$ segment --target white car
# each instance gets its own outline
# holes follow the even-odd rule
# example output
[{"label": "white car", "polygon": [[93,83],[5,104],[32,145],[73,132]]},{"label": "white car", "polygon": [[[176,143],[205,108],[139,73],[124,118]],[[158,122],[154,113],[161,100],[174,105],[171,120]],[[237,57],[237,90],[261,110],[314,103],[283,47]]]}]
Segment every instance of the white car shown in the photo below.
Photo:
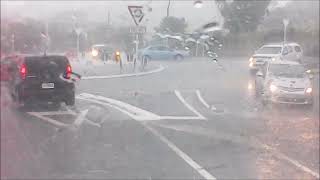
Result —
[{"label": "white car", "polygon": [[256,74],[255,84],[256,94],[260,96],[264,105],[270,102],[275,103],[298,104],[313,104],[313,93],[312,84],[310,78],[311,78],[304,67],[304,66],[297,62],[283,60],[279,61],[274,61],[266,62],[260,70]]},{"label": "white car", "polygon": [[285,60],[300,62],[303,55],[303,53],[302,49],[300,45],[296,43],[275,43],[273,44],[269,44],[265,45],[258,49],[252,57],[250,57],[249,62],[249,68],[251,72],[256,72],[259,68],[262,65],[267,61],[273,61],[286,59]]}]

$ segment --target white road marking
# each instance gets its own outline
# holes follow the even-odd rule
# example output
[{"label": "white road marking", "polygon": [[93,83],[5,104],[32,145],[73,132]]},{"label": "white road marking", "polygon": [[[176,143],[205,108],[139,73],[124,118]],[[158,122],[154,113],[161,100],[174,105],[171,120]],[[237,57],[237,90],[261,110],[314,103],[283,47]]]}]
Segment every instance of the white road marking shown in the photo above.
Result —
[{"label": "white road marking", "polygon": [[195,116],[160,116],[160,119],[169,120],[205,120],[201,117]]},{"label": "white road marking", "polygon": [[81,125],[85,119],[86,116],[88,112],[88,109],[81,111],[77,118],[76,119],[73,124],[74,125],[78,127],[81,126]]},{"label": "white road marking", "polygon": [[196,94],[200,102],[208,109],[210,108],[209,104],[204,100],[199,90],[196,90]]},{"label": "white road marking", "polygon": [[213,105],[211,105],[211,109],[210,106],[204,99],[201,94],[200,90],[196,90],[196,94],[200,102],[208,109],[209,109],[216,111],[217,110],[215,106]]},{"label": "white road marking", "polygon": [[182,97],[181,93],[177,90],[173,91],[175,92],[175,94],[178,98],[187,108],[198,116],[203,119],[207,119],[202,115],[189,104],[188,104],[184,98]]},{"label": "white road marking", "polygon": [[171,126],[160,124],[156,124],[157,126],[174,130],[182,132],[184,132],[192,134],[201,135],[209,137],[214,137],[216,138],[228,140],[233,142],[242,143],[246,143],[256,148],[261,147],[266,150],[268,151],[276,157],[280,159],[284,160],[300,169],[301,170],[312,175],[317,178],[319,178],[319,173],[316,172],[298,162],[298,161],[291,158],[273,148],[266,144],[262,143],[256,138],[255,137],[245,138],[237,137],[222,133],[218,133],[213,131],[208,131],[202,128],[196,128],[192,126],[175,126],[169,125]]},{"label": "white road marking", "polygon": [[69,125],[58,121],[44,116],[36,112],[27,112],[27,113],[36,117],[47,122],[52,124],[56,126],[63,127],[68,127]]},{"label": "white road marking", "polygon": [[[202,119],[204,118],[200,116],[198,117],[193,117],[195,116],[188,117],[162,116],[162,117],[147,111],[123,102],[109,98],[108,98],[101,96],[92,95],[92,94],[83,93],[79,95],[76,98],[93,102],[106,106],[108,106],[116,109],[125,114],[126,114],[133,119],[139,122],[141,122],[141,120],[150,120],[150,118],[154,120],[165,119],[185,118],[186,119],[194,118],[198,119]],[[140,123],[144,126],[162,141],[172,150],[180,157],[199,173],[202,176],[206,179],[216,179],[215,177],[211,175],[211,174],[198,164],[185,153],[181,150],[175,145],[154,129],[150,127],[144,123]],[[103,102],[100,101],[105,101]]]},{"label": "white road marking", "polygon": [[202,120],[206,119],[202,116],[160,116],[151,112],[142,109],[124,102],[117,100],[101,96],[86,93],[82,93],[78,95],[77,94],[76,98],[92,102],[106,106],[108,106],[116,109],[125,114],[138,121],[143,121],[162,120]]},{"label": "white road marking", "polygon": [[208,180],[215,180],[216,178],[212,175],[205,169],[202,167],[190,157],[185,153],[181,150],[174,144],[161,134],[157,131],[151,127],[143,123],[142,123],[144,126],[145,127],[157,137],[162,141],[173,151],[188,164],[195,170],[204,178]]},{"label": "white road marking", "polygon": [[85,119],[85,122],[91,125],[101,128],[101,124],[97,123],[94,122],[88,119]]},{"label": "white road marking", "polygon": [[160,120],[160,116],[157,115],[148,111],[144,110],[129,104],[119,101],[114,99],[108,98],[101,96],[92,95],[92,94],[83,93],[78,96],[77,97],[77,98],[86,100],[97,103],[97,104],[106,105],[110,107],[112,107],[126,114],[132,118],[139,121],[154,120]]},{"label": "white road marking", "polygon": [[141,76],[155,73],[163,71],[165,68],[161,65],[160,64],[159,68],[155,69],[150,71],[137,73],[123,74],[116,75],[102,76],[91,76],[81,77],[81,80],[99,79],[106,79],[119,78],[128,77]]},{"label": "white road marking", "polygon": [[76,115],[76,113],[70,110],[70,111],[68,110],[66,111],[55,111],[41,112],[29,112],[31,113],[35,113],[39,115],[43,115],[41,116],[46,115],[50,115],[48,116],[53,115],[66,115],[70,114],[72,115]]},{"label": "white road marking", "polygon": [[319,173],[318,173],[303,165],[296,160],[293,159],[280,152],[266,144],[260,142],[259,140],[255,139],[256,143],[260,144],[263,147],[269,151],[277,157],[286,161],[290,163],[298,168],[303,171],[310,174],[318,179],[319,179]]}]

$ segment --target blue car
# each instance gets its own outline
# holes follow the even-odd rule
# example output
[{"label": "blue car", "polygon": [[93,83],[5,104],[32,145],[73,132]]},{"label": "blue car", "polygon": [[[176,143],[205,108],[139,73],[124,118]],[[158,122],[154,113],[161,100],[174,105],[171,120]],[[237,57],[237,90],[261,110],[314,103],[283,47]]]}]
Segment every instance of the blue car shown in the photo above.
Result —
[{"label": "blue car", "polygon": [[140,58],[146,58],[147,60],[156,59],[161,60],[168,59],[181,60],[189,56],[189,51],[181,50],[177,50],[171,49],[165,46],[158,45],[156,46],[149,46],[143,49],[139,50],[139,52],[138,53]]}]

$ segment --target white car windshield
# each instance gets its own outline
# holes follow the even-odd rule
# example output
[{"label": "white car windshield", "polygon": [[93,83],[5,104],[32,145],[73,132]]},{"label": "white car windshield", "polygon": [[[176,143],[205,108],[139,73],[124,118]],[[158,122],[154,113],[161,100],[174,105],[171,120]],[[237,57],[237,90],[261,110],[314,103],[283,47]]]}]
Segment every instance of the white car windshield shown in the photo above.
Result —
[{"label": "white car windshield", "polygon": [[256,54],[279,54],[281,51],[281,47],[264,47],[260,48],[260,49],[256,51]]},{"label": "white car windshield", "polygon": [[303,66],[302,65],[298,65],[280,64],[271,64],[269,67],[269,71],[272,75],[280,77],[297,78],[303,78],[305,75],[305,70]]}]

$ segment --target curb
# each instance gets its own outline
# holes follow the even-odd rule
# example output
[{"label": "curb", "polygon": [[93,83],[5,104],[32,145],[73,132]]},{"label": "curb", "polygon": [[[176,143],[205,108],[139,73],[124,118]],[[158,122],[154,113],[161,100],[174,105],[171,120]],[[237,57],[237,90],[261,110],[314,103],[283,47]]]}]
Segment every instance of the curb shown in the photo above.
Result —
[{"label": "curb", "polygon": [[144,72],[135,73],[121,74],[114,75],[102,76],[84,76],[80,79],[82,80],[99,79],[108,79],[117,78],[134,77],[141,76],[155,73],[163,71],[165,69],[161,64],[158,68],[150,71]]}]

